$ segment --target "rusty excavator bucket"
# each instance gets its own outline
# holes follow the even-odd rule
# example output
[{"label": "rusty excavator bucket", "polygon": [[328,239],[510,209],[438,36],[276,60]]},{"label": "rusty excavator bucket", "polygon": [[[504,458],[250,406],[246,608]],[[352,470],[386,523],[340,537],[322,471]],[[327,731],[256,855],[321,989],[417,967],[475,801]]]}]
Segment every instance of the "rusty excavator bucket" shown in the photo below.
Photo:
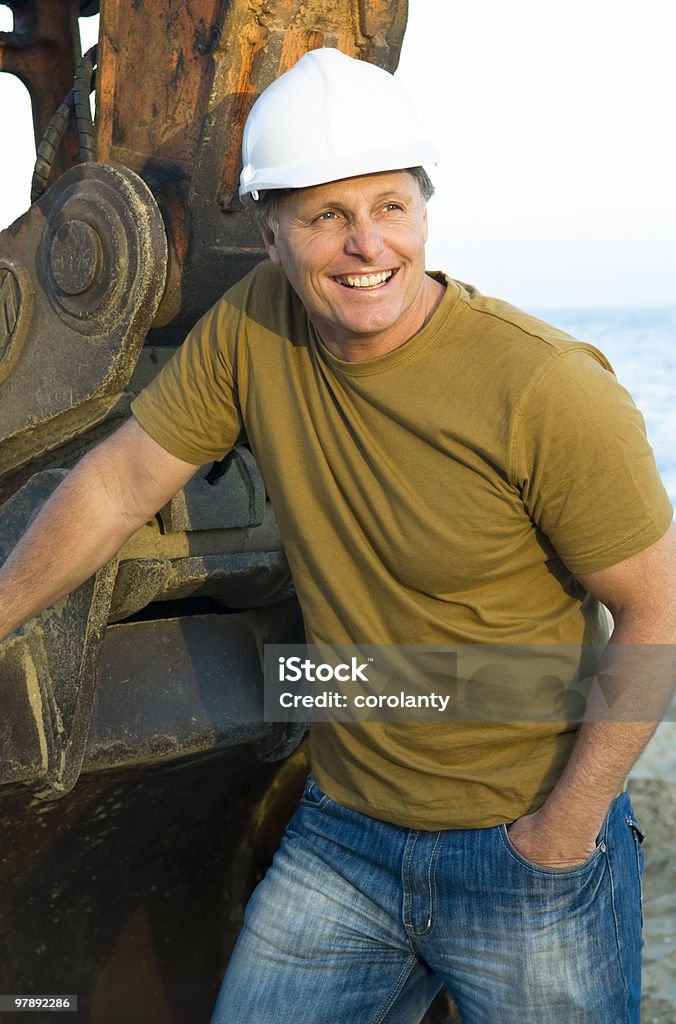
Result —
[{"label": "rusty excavator bucket", "polygon": [[[306,770],[302,726],[264,722],[261,663],[263,643],[301,640],[302,622],[270,505],[252,453],[243,445],[193,480],[91,580],[0,645],[0,825],[0,992],[76,996],[80,1024],[193,1024],[207,1019],[251,889],[264,872],[299,793]],[[0,562],[6,558],[32,518],[80,456],[126,418],[131,399],[168,359],[201,314],[263,256],[257,231],[237,200],[241,133],[249,109],[264,87],[309,49],[329,45],[393,70],[397,64],[407,16],[406,0],[103,0],[13,0],[14,31],[0,33],[0,69],[18,75],[31,93],[37,152],[31,207],[0,235]],[[99,45],[81,59],[77,16],[100,13]],[[440,1000],[427,1020],[457,1020],[448,1001]],[[94,123],[88,98],[95,91]]]}]

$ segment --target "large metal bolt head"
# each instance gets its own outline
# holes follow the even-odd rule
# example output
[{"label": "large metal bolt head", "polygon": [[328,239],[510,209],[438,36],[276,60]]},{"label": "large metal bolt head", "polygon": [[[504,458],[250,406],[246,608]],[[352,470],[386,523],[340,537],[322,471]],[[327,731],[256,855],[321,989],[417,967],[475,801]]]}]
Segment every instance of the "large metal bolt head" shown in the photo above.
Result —
[{"label": "large metal bolt head", "polygon": [[69,295],[79,295],[86,291],[98,278],[102,262],[102,250],[100,238],[95,229],[82,220],[70,220],[60,225],[53,237],[50,249],[50,264],[54,280],[61,291]]}]

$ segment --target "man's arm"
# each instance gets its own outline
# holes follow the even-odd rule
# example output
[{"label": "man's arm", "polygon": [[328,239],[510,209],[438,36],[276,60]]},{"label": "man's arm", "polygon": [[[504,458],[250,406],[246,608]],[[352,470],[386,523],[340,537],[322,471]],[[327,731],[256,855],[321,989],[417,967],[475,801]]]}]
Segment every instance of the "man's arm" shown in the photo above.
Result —
[{"label": "man's arm", "polygon": [[0,570],[0,641],[24,622],[76,588],[114,555],[130,536],[158,511],[194,474],[198,467],[174,457],[153,440],[135,419],[131,419],[80,461],[54,493]]},{"label": "man's arm", "polygon": [[[611,802],[621,789],[624,779],[656,728],[656,722],[588,721],[582,724],[570,758],[553,791],[540,809],[519,819],[509,827],[510,840],[524,857],[544,865],[559,867],[571,866],[586,859],[594,849],[595,841]],[[578,577],[583,586],[610,609],[615,623],[611,644],[634,645],[670,645],[676,643],[676,524],[672,525],[660,540],[643,551],[614,566]],[[617,680],[621,689],[630,688],[634,694],[643,688],[647,704],[655,706],[650,688],[655,685],[650,669],[650,647],[646,647],[645,663],[640,676]],[[598,674],[603,672],[604,660],[628,667],[637,661],[634,657],[613,659],[611,650],[601,663]]]}]

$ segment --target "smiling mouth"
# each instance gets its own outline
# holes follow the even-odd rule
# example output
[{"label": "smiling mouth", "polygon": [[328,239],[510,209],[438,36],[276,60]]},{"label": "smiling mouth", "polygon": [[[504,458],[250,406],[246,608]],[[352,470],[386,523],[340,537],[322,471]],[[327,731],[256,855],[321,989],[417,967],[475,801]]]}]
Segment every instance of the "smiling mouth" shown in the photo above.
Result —
[{"label": "smiling mouth", "polygon": [[359,289],[366,290],[378,288],[387,283],[395,274],[395,270],[388,270],[377,273],[366,275],[343,275],[334,279],[343,286],[352,289]]}]

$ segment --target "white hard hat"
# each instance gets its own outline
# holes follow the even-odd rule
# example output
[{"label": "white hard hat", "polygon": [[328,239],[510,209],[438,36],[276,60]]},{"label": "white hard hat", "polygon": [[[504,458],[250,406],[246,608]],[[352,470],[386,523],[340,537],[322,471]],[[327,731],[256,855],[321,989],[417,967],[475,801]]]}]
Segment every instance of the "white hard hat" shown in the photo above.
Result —
[{"label": "white hard hat", "polygon": [[372,64],[352,58],[335,49],[321,48],[305,53],[293,67],[265,89],[251,109],[243,134],[243,168],[240,180],[240,196],[251,195],[255,201],[263,190],[304,187],[364,174],[408,168],[438,162],[438,151],[421,132],[420,121],[409,95],[390,73]]}]

